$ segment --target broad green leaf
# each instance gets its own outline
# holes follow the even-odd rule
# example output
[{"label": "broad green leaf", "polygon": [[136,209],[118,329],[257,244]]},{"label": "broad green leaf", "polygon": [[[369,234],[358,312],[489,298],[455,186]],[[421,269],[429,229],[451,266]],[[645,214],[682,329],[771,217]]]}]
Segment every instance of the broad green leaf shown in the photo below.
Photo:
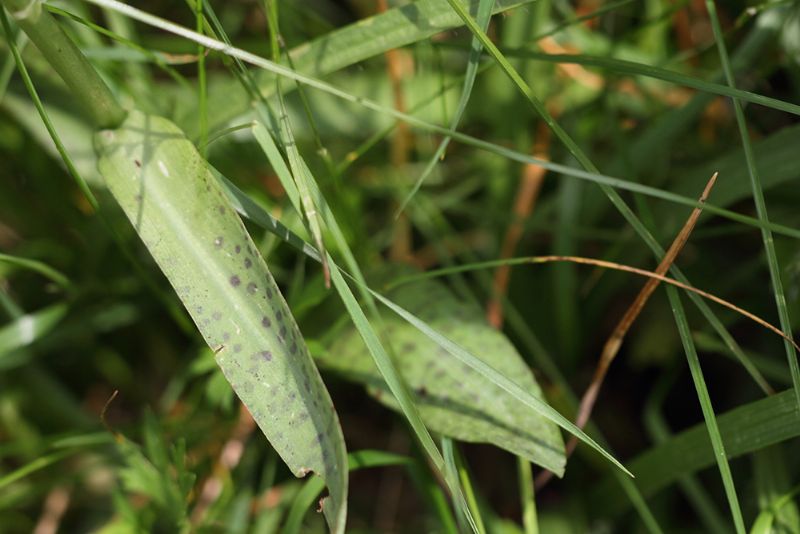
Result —
[{"label": "broad green leaf", "polygon": [[322,506],[332,531],[343,532],[346,513],[347,477],[345,444],[332,402],[298,328],[262,257],[205,161],[178,127],[163,118],[132,111],[120,129],[100,131],[95,137],[100,173],[157,263],[172,284],[208,344],[215,351],[217,363],[276,451],[298,478],[312,471],[326,480],[331,495]]},{"label": "broad green leaf", "polygon": [[[800,436],[800,417],[797,413],[793,390],[789,390],[736,408],[718,416],[717,420],[728,458],[733,458]],[[656,447],[650,449],[628,462],[629,469],[635,474],[634,482],[646,498],[674,482],[684,475],[714,465],[715,459],[705,424],[701,423],[672,437]],[[600,483],[593,493],[595,508],[610,516],[618,513],[630,504],[621,493],[615,490],[617,483],[609,479]]]},{"label": "broad green leaf", "polygon": [[[386,318],[385,332],[397,356],[396,364],[402,376],[412,389],[415,402],[426,425],[434,431],[463,441],[491,443],[528,459],[560,475],[564,471],[565,459],[562,439],[556,425],[532,411],[478,372],[454,359],[443,349],[413,326],[395,315]],[[542,398],[541,392],[530,370],[505,336],[487,324],[478,308],[459,301],[444,285],[432,280],[425,280],[388,292],[387,297],[501,372],[534,396]],[[396,409],[396,402],[385,385],[364,346],[352,328],[338,336],[330,351],[318,358],[321,365],[367,385],[371,393],[381,402]]]},{"label": "broad green leaf", "polygon": [[[387,51],[421,41],[433,35],[464,25],[444,0],[419,0],[358,21],[294,48],[290,52],[295,68],[300,72],[316,77],[322,77]],[[211,126],[219,126],[247,111],[249,107],[249,98],[236,80],[225,79],[209,85],[209,117]],[[531,2],[533,0],[496,0],[493,13],[500,13]],[[265,95],[271,95],[275,88],[272,75],[257,74],[259,85]],[[476,12],[480,0],[464,0],[464,4],[470,12]],[[187,109],[184,116],[187,127],[196,123],[191,109]],[[291,84],[284,89],[292,89]]]}]

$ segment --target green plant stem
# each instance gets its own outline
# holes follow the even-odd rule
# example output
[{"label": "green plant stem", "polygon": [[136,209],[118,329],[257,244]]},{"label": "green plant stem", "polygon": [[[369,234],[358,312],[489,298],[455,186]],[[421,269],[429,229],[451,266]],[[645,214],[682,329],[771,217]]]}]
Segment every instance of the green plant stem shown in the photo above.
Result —
[{"label": "green plant stem", "polygon": [[[743,149],[750,179],[753,198],[758,218],[763,222],[768,222],[768,215],[759,173],[756,165],[754,152],[750,140],[742,105],[738,98],[732,97],[735,115],[742,142]],[[773,236],[769,228],[762,227],[761,232],[781,328],[784,333],[791,338],[791,323],[788,312],[785,294],[780,273],[780,268],[774,246]],[[716,10],[714,0],[705,0],[726,81],[729,87],[735,89],[735,81]],[[791,343],[785,338],[784,345],[799,411],[800,409],[800,369],[795,350]]]},{"label": "green plant stem", "polygon": [[522,521],[525,534],[539,534],[537,514],[534,489],[534,484],[531,465],[529,461],[523,457],[517,456],[518,475],[522,510]]},{"label": "green plant stem", "polygon": [[67,85],[73,96],[82,106],[97,128],[115,128],[125,119],[126,113],[97,72],[49,12],[43,9],[41,0],[0,0],[21,28]]}]

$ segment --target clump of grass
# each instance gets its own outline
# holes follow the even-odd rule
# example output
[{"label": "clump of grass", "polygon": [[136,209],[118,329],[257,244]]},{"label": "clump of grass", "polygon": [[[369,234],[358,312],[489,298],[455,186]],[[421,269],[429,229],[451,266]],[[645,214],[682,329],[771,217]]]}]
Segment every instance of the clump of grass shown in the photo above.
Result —
[{"label": "clump of grass", "polygon": [[[521,532],[588,531],[602,523],[621,531],[800,532],[797,497],[800,378],[792,332],[798,315],[796,146],[796,8],[777,1],[752,10],[742,3],[612,2],[593,12],[588,2],[505,0],[419,0],[409,4],[315,1],[307,5],[276,1],[221,6],[201,0],[168,10],[149,1],[135,7],[112,0],[70,1],[57,7],[37,1],[3,0],[4,58],[0,73],[2,175],[0,203],[0,523],[11,532],[99,529],[258,532],[368,531]],[[720,172],[715,190],[695,199],[709,175]],[[578,400],[600,356],[587,398]],[[320,498],[327,521],[310,511]]]}]

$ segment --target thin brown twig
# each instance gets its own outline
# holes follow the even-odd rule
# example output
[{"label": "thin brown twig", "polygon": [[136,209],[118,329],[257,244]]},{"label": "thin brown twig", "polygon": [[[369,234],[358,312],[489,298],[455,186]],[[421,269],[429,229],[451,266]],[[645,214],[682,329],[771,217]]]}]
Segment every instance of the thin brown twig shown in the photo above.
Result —
[{"label": "thin brown twig", "polygon": [[234,469],[240,461],[245,449],[245,442],[256,426],[252,416],[243,404],[240,407],[239,418],[231,436],[223,446],[213,468],[211,474],[204,482],[200,491],[197,503],[191,514],[190,521],[195,526],[200,525],[207,511],[220,495],[224,485],[224,477]]},{"label": "thin brown twig", "polygon": [[627,272],[654,279],[693,293],[723,306],[753,321],[788,341],[800,352],[800,346],[792,338],[770,323],[730,302],[712,294],[676,280],[647,270],[597,259],[577,256],[563,256],[552,255],[530,257],[530,263],[569,262],[595,266]]},{"label": "thin brown twig", "polygon": [[[526,164],[523,168],[522,174],[516,197],[513,212],[513,219],[506,232],[501,249],[500,259],[504,259],[512,257],[524,230],[524,222],[529,217],[533,210],[547,170],[538,165]],[[507,293],[512,268],[508,265],[502,265],[495,271],[491,298],[487,305],[486,313],[488,322],[497,329],[502,328],[503,318],[502,297]],[[533,148],[534,157],[544,160],[548,159],[550,139],[550,129],[542,122],[537,132],[537,138]]]},{"label": "thin brown twig", "polygon": [[[390,80],[394,101],[394,108],[400,112],[406,112],[406,101],[403,86],[403,77],[405,69],[403,63],[404,56],[402,51],[397,49],[390,49],[385,52],[387,72]],[[395,222],[393,237],[389,253],[390,258],[394,261],[403,262],[408,262],[412,255],[412,235],[410,222],[405,215],[401,214]],[[401,122],[397,124],[390,146],[390,163],[397,170],[407,165],[411,144],[411,133],[408,124]],[[387,0],[376,0],[378,13],[385,13],[389,8]]]},{"label": "thin brown twig", "polygon": [[[589,265],[631,273],[646,277],[659,282],[663,282],[696,294],[727,308],[745,317],[776,334],[786,340],[794,346],[796,350],[800,351],[800,346],[791,337],[775,326],[754,314],[743,309],[728,301],[702,290],[663,275],[650,271],[607,261],[575,256],[540,256],[528,258],[531,263],[568,262]],[[536,488],[540,489],[553,475],[548,471],[544,471],[537,477]],[[597,396],[597,391],[591,392],[587,389],[584,398]],[[599,385],[594,388],[594,379],[589,389],[599,389]],[[618,342],[610,339],[612,345]],[[584,418],[588,420],[588,413]],[[583,408],[583,399],[581,404]],[[568,444],[568,453],[570,452]]]},{"label": "thin brown twig", "polygon": [[71,497],[70,490],[63,486],[57,486],[49,492],[44,502],[42,514],[33,530],[33,534],[57,534],[61,521],[68,508]]},{"label": "thin brown twig", "polygon": [[[699,205],[693,211],[654,272],[647,271],[600,260],[592,260],[573,258],[576,263],[586,263],[647,276],[649,279],[619,322],[606,342],[590,383],[581,400],[575,423],[581,430],[589,420],[599,392],[610,365],[616,356],[628,331],[657,287],[662,281],[697,293],[724,306],[733,309],[785,338],[788,337],[784,333],[762,319],[715,296],[663,276],[671,266],[687,241],[701,213],[705,202],[716,181],[716,172],[708,182],[699,200]],[[544,470],[536,479],[537,488],[543,487],[552,477],[552,473]],[[568,442],[566,449],[567,458],[571,455],[577,444],[577,440],[573,435]],[[545,261],[572,261],[562,257],[551,257]]]}]

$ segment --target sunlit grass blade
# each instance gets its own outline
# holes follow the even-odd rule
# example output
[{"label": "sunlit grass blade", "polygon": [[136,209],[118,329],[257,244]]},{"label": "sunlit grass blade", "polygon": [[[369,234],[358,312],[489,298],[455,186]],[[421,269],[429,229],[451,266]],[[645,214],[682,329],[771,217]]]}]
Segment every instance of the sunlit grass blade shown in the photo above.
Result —
[{"label": "sunlit grass blade", "polygon": [[[565,130],[559,125],[533,92],[530,86],[521,78],[519,74],[463,7],[454,0],[447,0],[453,9],[462,19],[473,34],[480,39],[489,53],[496,61],[536,112],[544,121],[571,154],[588,173],[599,173],[598,168]],[[630,208],[617,191],[608,185],[600,183],[600,188],[609,200],[642,239],[660,261],[666,252],[648,229]],[[748,361],[746,354],[733,342],[732,338],[714,313],[698,295],[690,293],[690,298],[746,368],[752,368],[752,363]],[[688,280],[679,268],[673,265],[671,269],[676,279],[685,285],[689,285]],[[678,300],[673,307],[676,315],[683,313],[682,304]]]},{"label": "sunlit grass blade", "polygon": [[556,424],[594,449],[614,465],[624,472],[630,474],[624,466],[590,437],[571,422],[543,401],[539,400],[520,388],[516,383],[441,334],[432,329],[426,324],[407,311],[385,298],[377,292],[370,290],[374,297],[406,321],[414,326],[429,338],[461,362],[473,368],[537,413]]},{"label": "sunlit grass blade", "polygon": [[72,285],[67,276],[43,262],[9,254],[0,253],[0,263],[4,263],[21,268],[33,271],[47,278],[64,289],[70,289]]},{"label": "sunlit grass blade", "polygon": [[[446,476],[444,472],[444,459],[423,422],[407,386],[400,376],[393,362],[376,332],[373,328],[332,258],[328,254],[328,265],[330,266],[331,280],[355,326],[367,347],[382,377],[397,400],[401,410],[436,471],[445,479],[455,501],[459,503],[460,488],[456,479]],[[297,212],[302,213],[300,194],[290,172],[269,132],[259,123],[255,123],[253,128],[255,137],[272,165]],[[337,243],[348,261],[348,265],[362,281],[363,279],[357,264],[330,210],[320,193],[313,191],[319,201],[323,218],[331,230]],[[374,304],[367,300],[367,304],[373,317],[380,323],[380,319]]]},{"label": "sunlit grass blade", "polygon": [[[299,73],[261,57],[215,39],[201,35],[186,28],[114,0],[85,0],[86,2],[112,9],[141,22],[183,37],[234,58],[350,102],[406,122],[423,130],[451,137],[455,140],[518,162],[536,165],[557,173],[596,183],[609,195],[613,203],[637,230],[651,249],[658,252],[659,258],[663,250],[636,218],[614,188],[641,193],[648,196],[691,207],[698,207],[696,199],[634,182],[601,174],[597,170],[589,171],[547,161],[437,125],[382,105],[369,99],[351,94],[323,81]],[[704,211],[757,227],[767,227],[778,233],[800,239],[800,230],[770,222],[766,224],[757,219],[723,209],[709,203],[705,205]]]}]

